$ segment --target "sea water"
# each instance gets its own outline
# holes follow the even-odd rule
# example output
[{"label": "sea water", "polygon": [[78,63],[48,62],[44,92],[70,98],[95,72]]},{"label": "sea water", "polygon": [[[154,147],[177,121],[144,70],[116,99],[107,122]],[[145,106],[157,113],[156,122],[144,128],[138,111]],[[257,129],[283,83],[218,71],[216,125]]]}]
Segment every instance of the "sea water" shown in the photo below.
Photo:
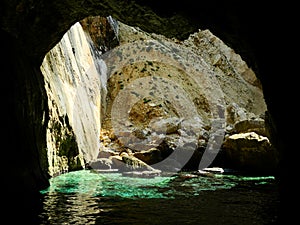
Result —
[{"label": "sea water", "polygon": [[43,207],[38,216],[41,224],[132,224],[136,225],[145,224],[186,224],[231,225],[238,224],[242,225],[253,224],[278,224],[279,206],[280,202],[277,182],[273,176],[256,176],[233,174],[216,174],[212,177],[197,176],[187,173],[180,173],[170,176],[160,176],[153,178],[137,178],[124,176],[120,173],[96,173],[90,170],[82,170],[64,174],[50,179],[50,186],[46,189],[41,191]]}]

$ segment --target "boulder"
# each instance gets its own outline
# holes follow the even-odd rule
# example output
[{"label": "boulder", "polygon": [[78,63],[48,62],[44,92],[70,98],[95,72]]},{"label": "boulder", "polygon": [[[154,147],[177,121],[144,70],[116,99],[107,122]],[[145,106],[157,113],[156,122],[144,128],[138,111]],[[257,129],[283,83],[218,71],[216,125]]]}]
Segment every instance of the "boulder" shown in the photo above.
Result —
[{"label": "boulder", "polygon": [[225,138],[222,148],[224,154],[228,165],[230,165],[234,168],[252,172],[269,173],[275,172],[278,165],[278,154],[277,152],[267,137],[258,134],[254,132],[247,132],[245,133],[234,134]]}]

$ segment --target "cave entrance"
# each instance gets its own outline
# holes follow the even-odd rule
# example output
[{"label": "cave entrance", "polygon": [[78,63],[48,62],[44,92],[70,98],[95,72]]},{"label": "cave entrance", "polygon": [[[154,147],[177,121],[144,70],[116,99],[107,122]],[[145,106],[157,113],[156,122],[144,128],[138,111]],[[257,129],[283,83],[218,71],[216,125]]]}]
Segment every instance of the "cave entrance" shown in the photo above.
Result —
[{"label": "cave entrance", "polygon": [[[148,169],[152,166],[159,168],[172,166],[176,170],[184,168],[194,170],[211,165],[223,144],[225,133],[230,134],[237,120],[259,120],[266,110],[266,106],[260,85],[254,73],[238,55],[208,30],[197,32],[184,41],[152,33],[148,33],[136,27],[129,26],[110,17],[88,17],[73,25],[58,44],[46,56],[41,68],[45,78],[51,117],[48,132],[48,159],[51,176],[66,171],[89,167],[101,169],[110,169],[126,158],[129,163],[136,165],[141,162]],[[163,163],[167,157],[173,163]],[[237,132],[249,131],[249,127],[246,128]]]}]

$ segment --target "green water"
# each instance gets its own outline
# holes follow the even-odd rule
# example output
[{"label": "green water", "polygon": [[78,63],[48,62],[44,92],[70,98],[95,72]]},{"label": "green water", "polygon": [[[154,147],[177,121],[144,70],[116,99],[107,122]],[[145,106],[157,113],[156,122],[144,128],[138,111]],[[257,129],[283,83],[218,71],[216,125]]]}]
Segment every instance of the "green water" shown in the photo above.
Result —
[{"label": "green water", "polygon": [[194,224],[207,225],[240,225],[255,224],[264,225],[277,224],[279,209],[279,195],[277,182],[273,176],[247,176],[232,174],[217,174],[213,177],[193,176],[187,173],[183,173],[169,176],[150,178],[140,178],[126,177],[119,173],[97,173],[87,170],[83,170],[60,175],[50,179],[50,187],[42,191],[42,208],[38,216],[40,224],[103,224],[160,225]]},{"label": "green water", "polygon": [[201,177],[203,176],[189,178],[188,176],[177,176],[148,178],[142,178],[126,177],[119,173],[96,173],[89,170],[82,170],[79,171],[67,173],[50,179],[50,187],[47,189],[40,192],[43,194],[56,192],[59,193],[71,193],[86,194],[92,196],[103,196],[129,198],[174,198],[180,195],[191,196],[199,194],[202,191],[222,189],[229,189],[239,184],[244,181],[254,181],[250,184],[262,184],[270,182],[276,179],[272,176],[241,176],[216,174],[215,177]]}]

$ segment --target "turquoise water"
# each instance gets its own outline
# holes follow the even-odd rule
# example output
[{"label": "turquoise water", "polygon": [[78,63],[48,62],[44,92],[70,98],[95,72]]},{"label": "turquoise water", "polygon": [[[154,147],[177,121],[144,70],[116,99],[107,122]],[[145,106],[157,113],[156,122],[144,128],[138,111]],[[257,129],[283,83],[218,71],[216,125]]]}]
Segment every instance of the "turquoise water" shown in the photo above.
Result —
[{"label": "turquoise water", "polygon": [[[122,176],[120,173],[96,173],[89,170],[81,170],[83,171],[70,172],[50,179],[50,187],[40,192],[43,194],[52,193],[71,193],[84,194],[92,196],[103,196],[129,198],[174,198],[180,195],[190,196],[197,195],[202,191],[222,189],[229,189],[239,184],[243,181],[253,181],[252,184],[266,184],[276,179],[272,176],[243,176],[229,175],[215,174],[215,177],[192,176],[182,173],[182,176],[178,176],[147,178],[138,178]],[[177,182],[181,183],[177,185],[171,185]]]},{"label": "turquoise water", "polygon": [[96,173],[89,170],[83,170],[60,175],[50,179],[50,187],[42,191],[43,199],[43,209],[39,216],[41,224],[168,224],[207,224],[212,225],[217,224],[221,225],[230,224],[275,224],[278,215],[279,197],[274,176],[247,176],[228,174],[217,174],[213,177],[195,176],[185,173],[169,176],[150,178],[140,178],[126,177],[119,173]]}]

